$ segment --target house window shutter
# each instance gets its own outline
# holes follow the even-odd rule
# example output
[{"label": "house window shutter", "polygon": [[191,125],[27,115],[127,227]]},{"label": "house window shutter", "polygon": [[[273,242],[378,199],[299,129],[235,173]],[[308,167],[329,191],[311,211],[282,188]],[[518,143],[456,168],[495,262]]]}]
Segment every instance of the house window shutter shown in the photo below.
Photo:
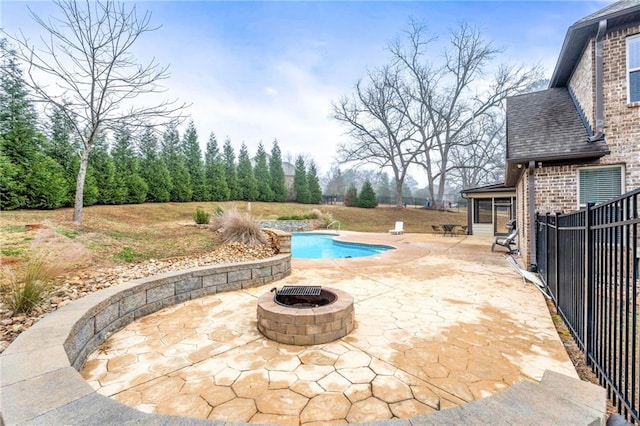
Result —
[{"label": "house window shutter", "polygon": [[627,68],[628,76],[627,80],[628,84],[628,102],[640,102],[640,37],[631,37],[627,39]]},{"label": "house window shutter", "polygon": [[617,166],[613,167],[603,167],[579,169],[579,202],[580,206],[585,206],[589,201],[597,204],[604,202],[621,195],[622,191],[622,167]]}]

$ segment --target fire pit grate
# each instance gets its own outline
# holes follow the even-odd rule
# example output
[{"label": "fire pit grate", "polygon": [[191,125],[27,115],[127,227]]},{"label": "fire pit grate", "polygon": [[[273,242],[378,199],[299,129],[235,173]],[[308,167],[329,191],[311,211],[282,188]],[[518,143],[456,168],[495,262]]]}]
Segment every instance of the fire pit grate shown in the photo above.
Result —
[{"label": "fire pit grate", "polygon": [[319,296],[321,292],[321,286],[284,286],[275,292],[277,296],[283,295],[284,296]]}]

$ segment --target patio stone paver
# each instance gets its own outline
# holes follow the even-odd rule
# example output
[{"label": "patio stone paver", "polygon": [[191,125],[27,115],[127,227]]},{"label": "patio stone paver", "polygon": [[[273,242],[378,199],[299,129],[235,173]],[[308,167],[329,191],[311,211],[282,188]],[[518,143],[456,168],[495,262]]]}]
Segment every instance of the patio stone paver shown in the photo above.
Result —
[{"label": "patio stone paver", "polygon": [[264,338],[256,328],[256,300],[274,285],[212,295],[176,305],[142,318],[110,337],[87,361],[81,374],[96,391],[142,411],[227,421],[286,424],[338,424],[413,417],[484,398],[522,381],[539,381],[547,368],[572,377],[578,377],[556,333],[542,295],[532,285],[525,285],[499,253],[490,253],[490,240],[476,237],[445,238],[424,234],[387,235],[343,233],[345,239],[393,244],[398,250],[366,258],[326,260],[292,260],[292,274],[275,285],[321,285],[345,290],[354,297],[356,326],[348,336],[330,343],[306,347],[281,344]]}]

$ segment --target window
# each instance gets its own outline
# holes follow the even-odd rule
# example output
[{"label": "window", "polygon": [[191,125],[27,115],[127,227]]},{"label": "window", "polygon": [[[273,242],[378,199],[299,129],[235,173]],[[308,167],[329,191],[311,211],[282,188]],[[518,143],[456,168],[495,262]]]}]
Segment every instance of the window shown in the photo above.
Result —
[{"label": "window", "polygon": [[474,203],[474,223],[483,224],[481,223],[491,224],[492,220],[493,200],[491,199],[476,199]]},{"label": "window", "polygon": [[578,169],[578,197],[579,207],[584,207],[588,202],[599,203],[607,201],[622,194],[623,186],[623,170],[622,166],[608,166],[606,167],[594,167]]},{"label": "window", "polygon": [[636,102],[640,102],[640,36],[635,36],[627,39],[627,66],[628,100],[629,103]]}]

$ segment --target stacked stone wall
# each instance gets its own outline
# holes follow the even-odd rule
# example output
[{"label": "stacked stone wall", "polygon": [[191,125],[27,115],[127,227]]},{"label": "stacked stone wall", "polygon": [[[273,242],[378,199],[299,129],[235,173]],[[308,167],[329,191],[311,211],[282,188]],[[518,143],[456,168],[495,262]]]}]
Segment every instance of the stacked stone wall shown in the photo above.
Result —
[{"label": "stacked stone wall", "polygon": [[268,221],[264,220],[257,223],[262,228],[277,229],[282,231],[291,233],[294,232],[304,232],[313,230],[317,228],[317,220],[276,220]]}]

